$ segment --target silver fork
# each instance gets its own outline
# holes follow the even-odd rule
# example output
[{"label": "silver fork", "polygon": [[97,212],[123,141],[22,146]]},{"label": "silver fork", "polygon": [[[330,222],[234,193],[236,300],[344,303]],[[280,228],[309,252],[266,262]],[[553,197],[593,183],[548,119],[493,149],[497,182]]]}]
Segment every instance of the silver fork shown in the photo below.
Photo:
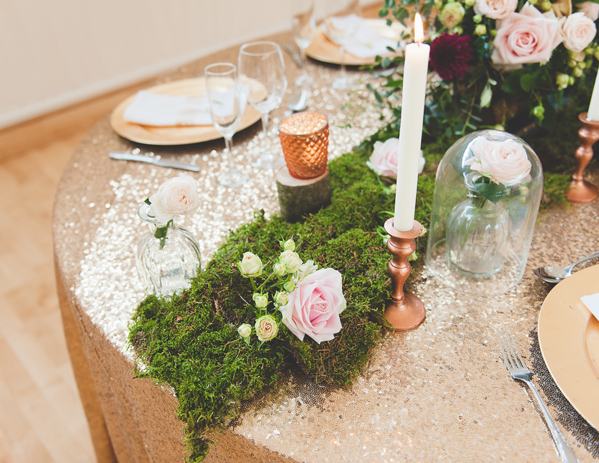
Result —
[{"label": "silver fork", "polygon": [[524,382],[528,385],[536,399],[555,442],[563,463],[579,463],[578,459],[569,445],[553,419],[548,409],[542,400],[533,382],[531,382],[532,374],[524,362],[514,340],[510,329],[497,332],[503,356],[503,360],[509,372],[513,378]]}]

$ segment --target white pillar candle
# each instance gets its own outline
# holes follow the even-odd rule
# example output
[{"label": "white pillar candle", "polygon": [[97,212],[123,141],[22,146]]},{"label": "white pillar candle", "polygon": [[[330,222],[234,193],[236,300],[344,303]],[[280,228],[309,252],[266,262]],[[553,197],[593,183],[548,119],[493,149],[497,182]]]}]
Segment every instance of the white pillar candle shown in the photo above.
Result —
[{"label": "white pillar candle", "polygon": [[598,72],[595,82],[594,87],[591,98],[587,115],[587,120],[594,121],[599,121],[599,74]]},{"label": "white pillar candle", "polygon": [[399,149],[394,224],[394,228],[400,231],[409,231],[413,228],[418,180],[422,131],[430,46],[423,43],[423,28],[421,16],[417,12],[415,20],[415,43],[409,44],[405,50],[404,76],[402,98],[402,113],[399,140]]}]

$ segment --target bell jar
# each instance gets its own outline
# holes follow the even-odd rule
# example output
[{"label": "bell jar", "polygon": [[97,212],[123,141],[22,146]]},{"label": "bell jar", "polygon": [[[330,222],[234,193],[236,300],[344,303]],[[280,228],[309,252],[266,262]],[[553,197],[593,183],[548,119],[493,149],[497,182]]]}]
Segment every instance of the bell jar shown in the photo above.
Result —
[{"label": "bell jar", "polygon": [[518,284],[523,277],[542,194],[543,182],[542,166],[537,156],[528,144],[517,136],[497,130],[485,130],[472,133],[462,138],[448,149],[437,169],[426,259],[426,266],[431,273],[447,286],[469,292],[488,294],[504,292]]}]

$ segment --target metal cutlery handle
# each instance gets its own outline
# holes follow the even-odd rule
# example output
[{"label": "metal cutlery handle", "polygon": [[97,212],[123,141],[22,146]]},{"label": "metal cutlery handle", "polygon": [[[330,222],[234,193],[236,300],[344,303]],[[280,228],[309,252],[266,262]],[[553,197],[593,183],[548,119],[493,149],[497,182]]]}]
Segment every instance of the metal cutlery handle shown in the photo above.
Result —
[{"label": "metal cutlery handle", "polygon": [[532,391],[543,414],[548,427],[556,444],[559,453],[563,463],[580,463],[578,459],[553,419],[547,407],[540,396],[536,387],[531,381],[525,381],[526,383]]},{"label": "metal cutlery handle", "polygon": [[599,252],[596,252],[592,254],[584,257],[578,260],[569,266],[568,267],[572,269],[573,268],[579,264],[588,260],[599,257]]}]

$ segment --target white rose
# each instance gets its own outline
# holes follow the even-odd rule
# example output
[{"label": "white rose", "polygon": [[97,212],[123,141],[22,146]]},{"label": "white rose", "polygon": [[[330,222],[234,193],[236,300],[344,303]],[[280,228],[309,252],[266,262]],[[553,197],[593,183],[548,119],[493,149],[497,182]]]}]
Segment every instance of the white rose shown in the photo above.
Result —
[{"label": "white rose", "polygon": [[263,267],[261,260],[259,257],[250,252],[245,252],[242,259],[238,264],[238,267],[243,277],[256,277],[261,276]]},{"label": "white rose", "polygon": [[268,303],[268,296],[262,294],[256,293],[253,294],[253,299],[257,308],[263,308],[267,307]]},{"label": "white rose", "polygon": [[[399,140],[396,136],[387,140],[384,143],[376,141],[374,145],[372,154],[366,164],[379,175],[389,177],[396,178],[397,174],[399,150]],[[422,150],[420,153],[419,166],[419,173],[422,173],[425,162]]]},{"label": "white rose", "polygon": [[295,290],[296,286],[294,282],[293,281],[289,281],[284,284],[284,289],[289,293],[293,292]]},{"label": "white rose", "polygon": [[287,273],[285,265],[279,262],[273,265],[273,270],[275,274],[275,275],[280,277],[285,275]]},{"label": "white rose", "polygon": [[151,207],[153,215],[160,222],[165,223],[172,219],[175,215],[186,214],[194,212],[200,207],[200,200],[197,191],[197,182],[190,175],[180,175],[161,184],[157,192],[150,196]]},{"label": "white rose", "polygon": [[476,0],[474,6],[474,10],[476,14],[493,19],[504,19],[510,14],[516,11],[518,0]]},{"label": "white rose", "polygon": [[449,29],[453,28],[460,24],[465,14],[465,11],[462,5],[458,2],[450,1],[443,7],[439,16],[441,24]]},{"label": "white rose", "polygon": [[301,265],[297,272],[297,278],[298,282],[300,282],[307,276],[315,272],[318,268],[318,266],[311,260],[309,260]]},{"label": "white rose", "polygon": [[268,341],[272,339],[277,336],[278,330],[278,326],[275,319],[270,315],[264,315],[256,320],[255,326],[256,334],[259,340],[263,342]]},{"label": "white rose", "polygon": [[287,251],[294,251],[296,246],[294,240],[292,239],[288,239],[283,245],[283,249]]},{"label": "white rose", "polygon": [[292,273],[296,272],[303,263],[301,259],[298,254],[292,251],[284,251],[280,256],[280,263],[284,264],[288,273]]},{"label": "white rose", "polygon": [[584,13],[588,17],[595,22],[599,17],[599,4],[594,2],[586,1],[578,4],[577,5],[578,10]]},{"label": "white rose", "polygon": [[251,334],[251,325],[247,324],[243,324],[238,327],[238,332],[239,334],[242,338],[246,338],[250,336]]},{"label": "white rose", "polygon": [[379,175],[396,178],[397,174],[399,140],[396,136],[387,140],[383,143],[379,141],[375,142],[372,154],[368,162],[369,167]]},{"label": "white rose", "polygon": [[275,301],[279,306],[286,305],[288,302],[288,294],[284,292],[277,292],[275,295]]},{"label": "white rose", "polygon": [[488,177],[497,184],[502,183],[507,185],[512,184],[528,175],[531,169],[531,165],[526,152],[522,144],[514,140],[494,141],[482,137],[475,140],[471,147],[473,155],[466,163],[474,170]]},{"label": "white rose", "polygon": [[594,22],[582,12],[578,12],[570,15],[563,24],[562,29],[564,37],[563,42],[566,48],[574,52],[582,52],[592,41],[596,34],[596,26]]}]

